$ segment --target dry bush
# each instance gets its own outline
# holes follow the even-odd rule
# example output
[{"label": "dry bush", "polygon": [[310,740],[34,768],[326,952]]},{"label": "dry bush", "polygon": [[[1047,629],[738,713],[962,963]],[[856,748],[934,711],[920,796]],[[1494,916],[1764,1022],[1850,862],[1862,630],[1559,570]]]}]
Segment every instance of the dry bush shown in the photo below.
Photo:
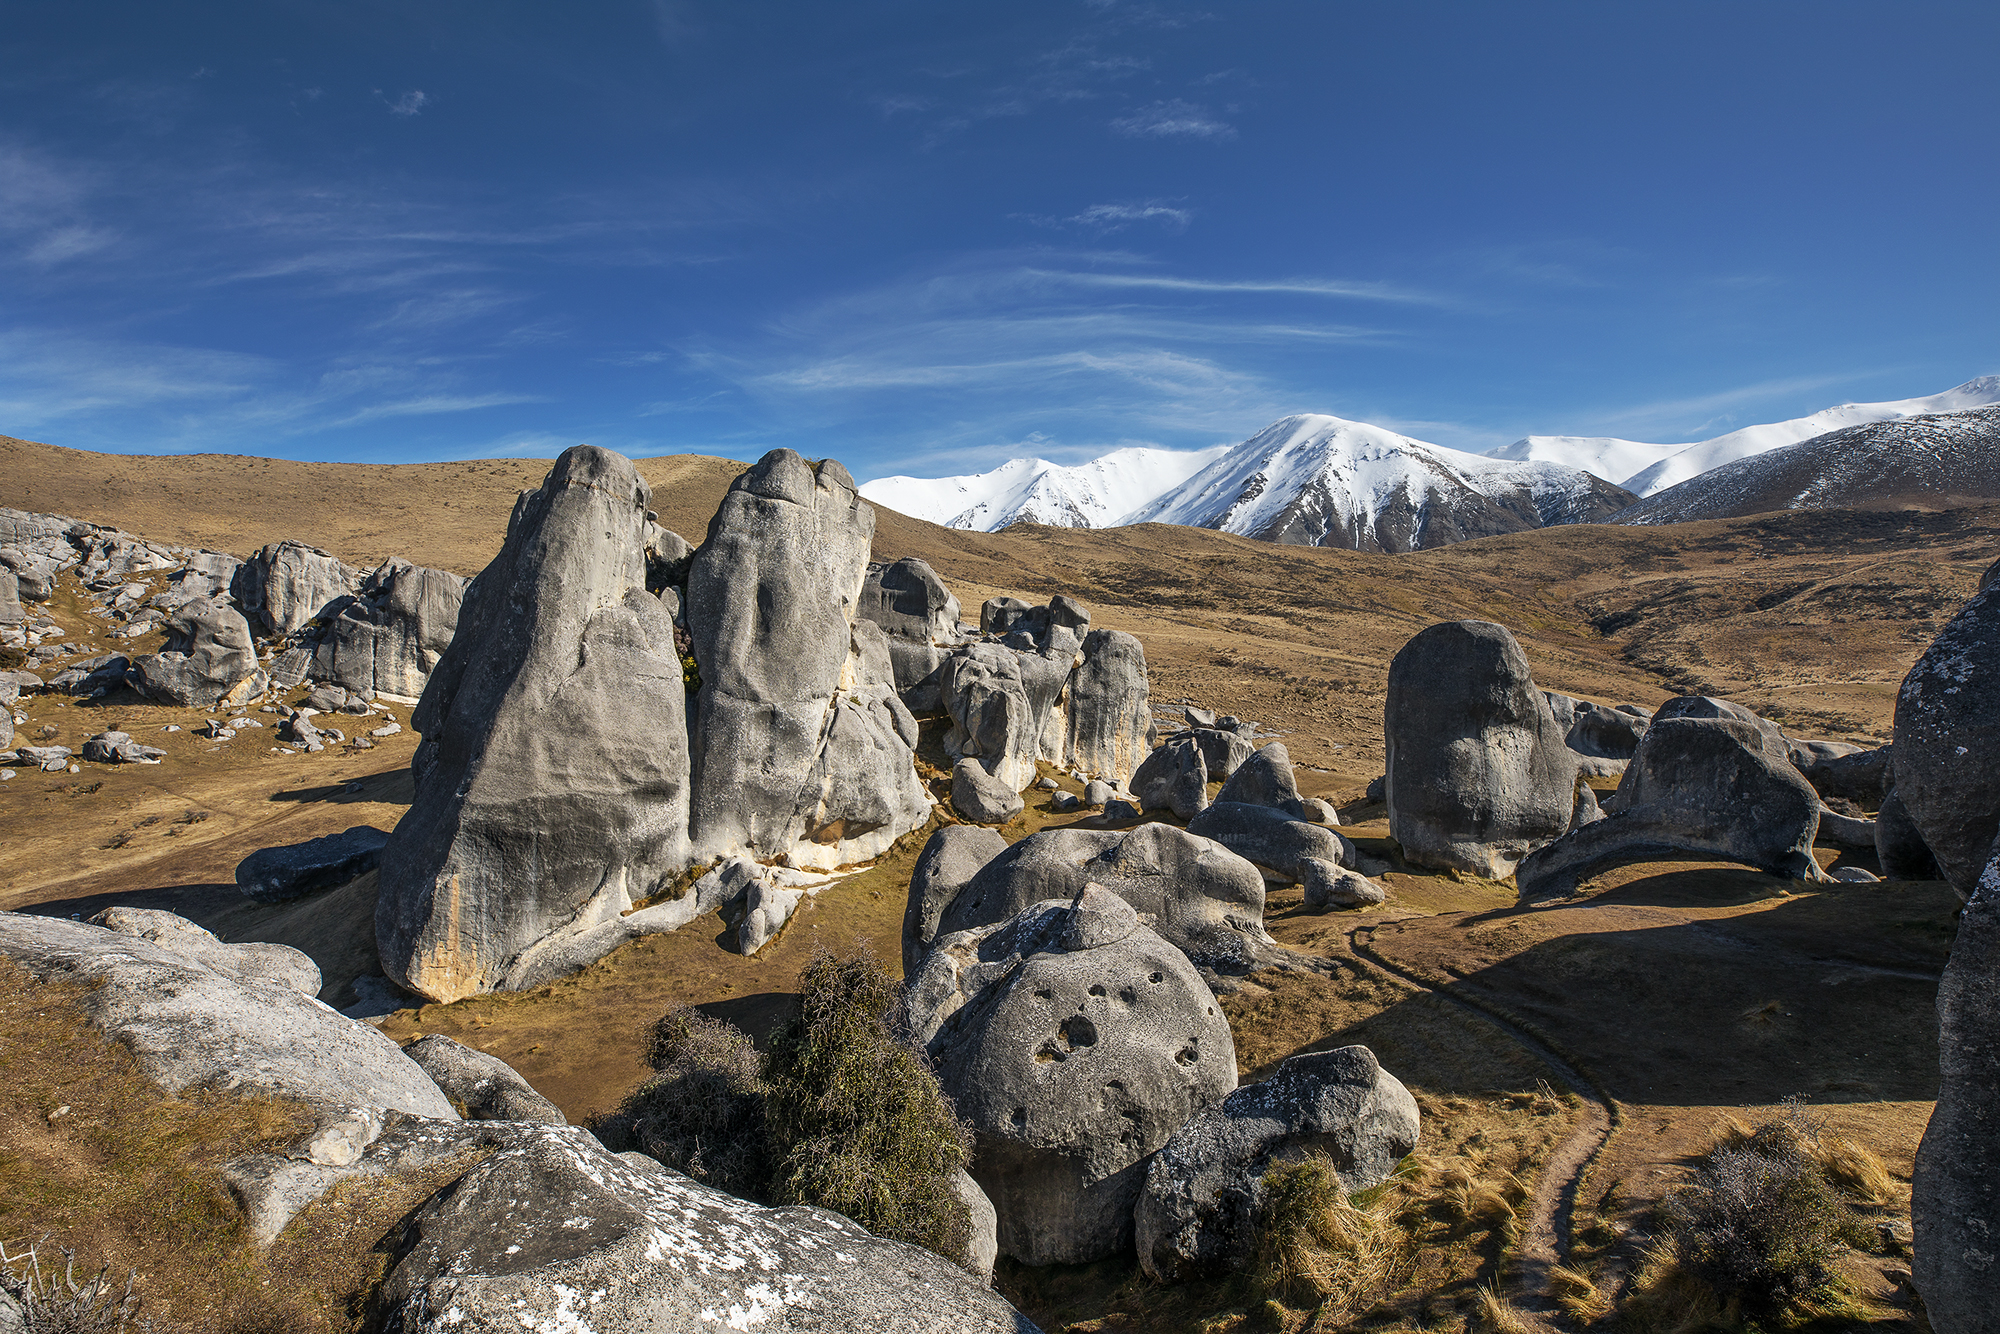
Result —
[{"label": "dry bush", "polygon": [[953,1176],[969,1162],[972,1136],[944,1093],[922,1052],[898,1034],[902,987],[865,949],[841,958],[821,949],[800,976],[799,1013],[773,1037],[766,1073],[766,1103],[775,1202],[819,1205],[844,1214],[878,1234],[918,1245],[963,1263],[970,1238],[970,1210],[952,1189]]},{"label": "dry bush", "polygon": [[1319,1306],[1323,1318],[1331,1313],[1346,1314],[1370,1301],[1386,1284],[1394,1268],[1400,1237],[1382,1207],[1363,1209],[1349,1201],[1330,1157],[1317,1153],[1296,1164],[1271,1170],[1263,1179],[1263,1197],[1253,1271],[1258,1287],[1293,1303]]},{"label": "dry bush", "polygon": [[1812,1151],[1829,1181],[1851,1199],[1869,1205],[1886,1205],[1896,1197],[1896,1184],[1879,1157],[1865,1147],[1848,1138],[1822,1135],[1812,1144]]},{"label": "dry bush", "polygon": [[734,1026],[681,1006],[661,1018],[649,1035],[645,1059],[658,1073],[627,1098],[618,1110],[596,1121],[595,1131],[613,1150],[637,1149],[703,1183],[737,1196],[762,1200],[769,1193],[771,1169],[765,1125],[765,1093],[760,1060],[747,1036]]},{"label": "dry bush", "polygon": [[139,1303],[133,1289],[137,1271],[129,1271],[122,1289],[110,1281],[108,1264],[79,1283],[75,1271],[75,1252],[62,1249],[63,1263],[60,1273],[52,1262],[45,1270],[38,1250],[46,1238],[11,1257],[0,1243],[0,1290],[19,1304],[24,1334],[120,1334],[129,1329]]}]

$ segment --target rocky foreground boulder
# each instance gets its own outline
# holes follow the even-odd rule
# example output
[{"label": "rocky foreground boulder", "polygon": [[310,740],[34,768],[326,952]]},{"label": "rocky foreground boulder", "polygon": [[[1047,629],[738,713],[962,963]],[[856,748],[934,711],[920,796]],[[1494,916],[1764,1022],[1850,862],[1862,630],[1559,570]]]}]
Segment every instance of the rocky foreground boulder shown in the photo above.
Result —
[{"label": "rocky foreground boulder", "polygon": [[670,616],[645,586],[649,489],[629,460],[609,451],[580,445],[560,456],[540,489],[521,495],[500,553],[467,591],[458,632],[430,679],[411,721],[424,738],[417,757],[415,799],[382,852],[376,931],[384,972],[405,989],[441,1002],[496,988],[527,987],[585,961],[563,945],[603,929],[606,950],[632,927],[622,916],[688,866],[689,761],[683,678]]},{"label": "rocky foreground boulder", "polygon": [[1132,1246],[1133,1207],[1144,1180],[1146,1159],[1192,1116],[1222,1100],[1236,1085],[1234,1042],[1215,998],[1181,952],[1141,923],[1129,903],[1106,889],[1087,884],[1072,898],[1033,904],[1002,923],[941,938],[910,990],[911,1023],[934,1061],[941,1084],[976,1134],[973,1175],[996,1209],[998,1250],[1026,1264],[1083,1263],[1119,1253]]},{"label": "rocky foreground boulder", "polygon": [[1173,1282],[1234,1272],[1248,1263],[1257,1244],[1265,1174],[1319,1152],[1331,1158],[1343,1189],[1351,1194],[1385,1181],[1418,1142],[1421,1118],[1414,1098],[1400,1081],[1382,1069],[1369,1047],[1352,1046],[1287,1058],[1270,1079],[1237,1089],[1218,1105],[1190,1118],[1152,1159],[1135,1212],[1136,1242],[1141,1265],[1156,1281]]},{"label": "rocky foreground boulder", "polygon": [[886,564],[870,563],[858,604],[858,614],[878,625],[887,638],[894,679],[899,696],[914,712],[935,713],[942,708],[941,668],[965,638],[960,622],[960,603],[928,563],[913,557]]},{"label": "rocky foreground boulder", "polygon": [[694,731],[692,845],[702,860],[745,854],[785,859],[794,866],[827,869],[877,856],[929,816],[930,800],[915,775],[916,722],[898,696],[885,641],[873,621],[856,625],[875,519],[844,467],[830,459],[815,465],[784,449],[771,451],[733,482],[689,568],[685,615],[702,681]]},{"label": "rocky foreground boulder", "polygon": [[2000,822],[2000,582],[1984,587],[1954,616],[1904,678],[1896,703],[1893,750],[1893,788],[1949,882],[1964,900],[1977,883]]},{"label": "rocky foreground boulder", "polygon": [[728,1328],[785,1331],[867,1330],[890,1334],[1033,1334],[1034,1326],[962,1269],[924,1250],[882,1239],[829,1211],[805,1207],[765,1209],[716,1191],[663,1167],[651,1170],[606,1153],[586,1131],[533,1126],[410,1214],[376,1302],[381,1327],[413,1334],[500,1329],[698,1331]]},{"label": "rocky foreground boulder", "polygon": [[1783,748],[1755,724],[1725,717],[1657,720],[1646,733],[1613,798],[1605,804],[1606,818],[1583,825],[1532,853],[1518,865],[1517,878],[1524,897],[1566,893],[1587,875],[1613,865],[1680,853],[1695,853],[1742,862],[1775,875],[1818,881],[1825,879],[1811,853],[1822,810],[1817,794],[1791,764]]},{"label": "rocky foreground boulder", "polygon": [[1073,899],[1090,883],[1117,895],[1146,917],[1150,927],[1199,966],[1220,974],[1240,975],[1279,958],[1279,951],[1263,927],[1264,879],[1254,866],[1218,843],[1166,824],[1148,823],[1129,830],[1093,830],[1071,827],[1046,830],[1011,844],[975,873],[937,915],[937,935],[984,928],[1007,920],[1039,901]]},{"label": "rocky foreground boulder", "polygon": [[1504,626],[1471,620],[1433,625],[1410,639],[1391,661],[1385,706],[1386,792],[1391,833],[1411,864],[1502,879],[1530,852],[1563,834],[1572,820],[1577,764],[1543,694],[1535,687],[1525,655]]},{"label": "rocky foreground boulder", "polygon": [[1939,1334],[1973,1334],[1989,1330],[2000,1305],[2000,1084],[2000,857],[1989,860],[1964,908],[1938,994],[1940,1081],[1938,1100],[1916,1155],[1912,1189],[1913,1276],[1932,1327]]}]

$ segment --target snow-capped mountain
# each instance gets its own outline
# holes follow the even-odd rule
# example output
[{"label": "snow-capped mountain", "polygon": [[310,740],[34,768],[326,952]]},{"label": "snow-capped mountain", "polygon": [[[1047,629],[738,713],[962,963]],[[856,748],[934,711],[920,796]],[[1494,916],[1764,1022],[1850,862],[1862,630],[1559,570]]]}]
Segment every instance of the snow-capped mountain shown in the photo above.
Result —
[{"label": "snow-capped mountain", "polygon": [[1282,418],[1127,518],[1127,522],[1162,522],[1209,528],[1284,543],[1391,552],[1431,548],[1471,538],[1558,524],[1601,520],[1631,504],[1629,493],[1587,472],[1550,463],[1501,461],[1421,442],[1377,426],[1315,413]]},{"label": "snow-capped mountain", "polygon": [[1663,524],[1798,509],[1855,508],[1910,504],[1939,506],[2000,497],[2000,407],[1981,408],[1871,422],[1832,431],[1807,441],[1730,462],[1653,495],[1611,520],[1618,523]]},{"label": "snow-capped mountain", "polygon": [[1084,464],[1064,467],[1039,459],[1014,459],[987,473],[931,479],[895,475],[871,481],[859,489],[866,499],[908,515],[950,527],[995,532],[1019,520],[1066,527],[1113,527],[1229,450],[1229,445],[1197,451],[1179,451],[1134,447],[1117,450]]},{"label": "snow-capped mountain", "polygon": [[1886,402],[1838,405],[1801,418],[1747,427],[1706,441],[1682,445],[1647,444],[1608,437],[1532,436],[1488,452],[1488,457],[1512,460],[1538,460],[1579,468],[1618,484],[1640,496],[1651,496],[1723,465],[1853,426],[2000,404],[2000,376],[1985,376],[1931,396]]}]

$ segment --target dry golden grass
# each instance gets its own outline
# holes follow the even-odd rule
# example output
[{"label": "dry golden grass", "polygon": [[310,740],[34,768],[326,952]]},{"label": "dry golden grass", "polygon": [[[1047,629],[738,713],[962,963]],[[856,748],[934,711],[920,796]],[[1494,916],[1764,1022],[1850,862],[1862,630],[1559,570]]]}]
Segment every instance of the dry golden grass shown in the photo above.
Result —
[{"label": "dry golden grass", "polygon": [[1478,1329],[1488,1334],[1537,1334],[1537,1324],[1518,1310],[1505,1298],[1500,1295],[1496,1287],[1490,1285],[1479,1288],[1475,1321]]},{"label": "dry golden grass", "polygon": [[1317,1309],[1318,1319],[1347,1315],[1377,1299],[1401,1260],[1403,1238],[1384,1199],[1366,1208],[1358,1207],[1346,1196],[1332,1161],[1320,1153],[1298,1163],[1270,1172],[1264,1179],[1265,1203],[1255,1270],[1257,1284],[1288,1304]]},{"label": "dry golden grass", "polygon": [[1601,1319],[1613,1310],[1613,1303],[1609,1295],[1602,1291],[1591,1276],[1577,1268],[1555,1265],[1549,1271],[1551,1293],[1562,1308],[1573,1320],[1586,1325]]}]

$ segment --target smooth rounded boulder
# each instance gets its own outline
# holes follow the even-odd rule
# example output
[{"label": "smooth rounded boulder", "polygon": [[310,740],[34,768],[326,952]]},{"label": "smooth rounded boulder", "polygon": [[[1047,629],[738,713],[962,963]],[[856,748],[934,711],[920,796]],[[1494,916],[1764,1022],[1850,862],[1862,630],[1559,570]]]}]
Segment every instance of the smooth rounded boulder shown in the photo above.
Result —
[{"label": "smooth rounded boulder", "polygon": [[1183,734],[1164,743],[1149,754],[1133,774],[1130,786],[1141,810],[1167,809],[1182,820],[1190,820],[1208,806],[1207,786],[1209,775],[1201,748],[1191,736]]},{"label": "smooth rounded boulder", "polygon": [[941,938],[912,989],[912,1023],[926,1041],[941,1084],[976,1135],[972,1174],[995,1206],[999,1251],[1025,1264],[1082,1263],[1121,1253],[1131,1247],[1134,1203],[1143,1184],[1146,1159],[1191,1117],[1222,1100],[1236,1085],[1234,1042],[1216,999],[1182,953],[1140,922],[1129,904],[1105,889],[1088,885],[1072,899],[1033,904],[1002,924]]},{"label": "smooth rounded boulder", "polygon": [[1905,676],[1896,701],[1892,765],[1894,790],[1951,885],[1963,901],[1978,881],[2000,822],[2000,584],[1986,586],[1960,609]]},{"label": "smooth rounded boulder", "polygon": [[213,708],[225,703],[247,703],[265,693],[269,682],[258,661],[248,622],[243,615],[222,602],[202,600],[184,604],[167,620],[167,639],[159,653],[140,657],[131,664],[130,679],[137,690],[160,702],[194,708]]},{"label": "smooth rounded boulder", "polygon": [[1409,863],[1503,880],[1528,853],[1565,833],[1573,814],[1576,762],[1543,694],[1535,686],[1526,659],[1510,632],[1495,623],[1471,620],[1432,625],[1411,638],[1391,661],[1385,707],[1386,791],[1391,832]]},{"label": "smooth rounded boulder", "polygon": [[416,756],[416,797],[381,853],[376,939],[386,975],[405,989],[442,1003],[489,990],[530,986],[580,962],[565,945],[604,927],[604,950],[626,937],[620,924],[635,904],[669,884],[689,863],[687,827],[689,768],[683,677],[669,614],[645,587],[649,489],[629,460],[608,450],[578,445],[559,457],[542,486],[518,499],[501,552],[467,591],[457,632],[410,719],[424,738]]},{"label": "smooth rounded boulder", "polygon": [[1013,788],[987,772],[978,759],[968,757],[958,761],[953,768],[951,778],[952,805],[964,817],[980,825],[1001,825],[1019,815],[1024,808],[1023,799]]},{"label": "smooth rounded boulder", "polygon": [[1152,1158],[1135,1212],[1135,1240],[1142,1269],[1159,1282],[1177,1282],[1234,1272],[1248,1263],[1257,1245],[1265,1174],[1321,1152],[1332,1160],[1343,1190],[1352,1195],[1386,1180],[1420,1140],[1420,1113],[1414,1098],[1401,1082],[1381,1068],[1371,1049],[1359,1045],[1287,1058],[1270,1079],[1237,1089],[1219,1104],[1189,1119]]},{"label": "smooth rounded boulder", "polygon": [[1352,866],[1356,860],[1352,844],[1331,828],[1294,819],[1285,811],[1270,806],[1218,801],[1191,819],[1187,827],[1189,833],[1215,841],[1259,867],[1269,869],[1282,883],[1298,883],[1306,878],[1305,863],[1314,860]]},{"label": "smooth rounded boulder", "polygon": [[913,978],[937,935],[939,920],[945,908],[984,866],[1007,850],[1008,842],[997,831],[974,825],[953,824],[938,830],[926,843],[913,867],[902,935],[903,975]]}]

